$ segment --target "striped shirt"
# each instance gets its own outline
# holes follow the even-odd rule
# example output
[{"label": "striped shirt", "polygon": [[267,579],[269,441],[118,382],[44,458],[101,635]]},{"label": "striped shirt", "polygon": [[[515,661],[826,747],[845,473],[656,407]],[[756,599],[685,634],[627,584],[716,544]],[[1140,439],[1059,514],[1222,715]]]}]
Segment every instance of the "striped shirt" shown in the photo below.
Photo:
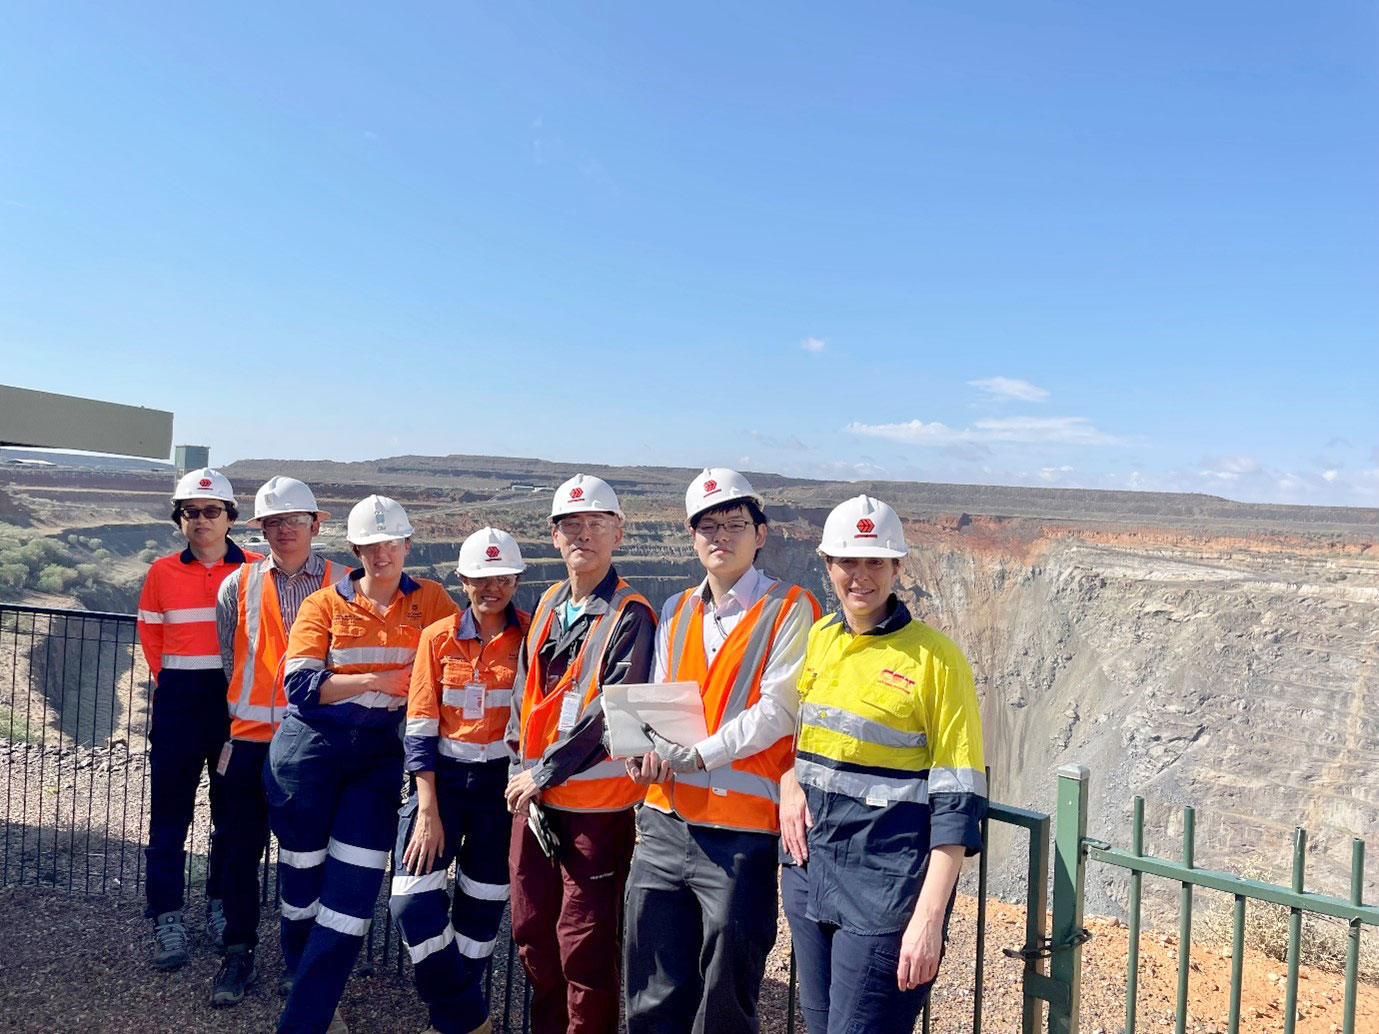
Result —
[{"label": "striped shirt", "polygon": [[[320,587],[326,563],[325,558],[313,551],[302,569],[294,574],[287,574],[278,568],[275,557],[270,556],[271,571],[279,601],[284,631],[289,632],[302,604],[311,593]],[[221,663],[227,679],[233,677],[234,657],[234,642],[238,624],[238,593],[242,568],[225,579],[220,588],[216,606],[216,622]]]}]

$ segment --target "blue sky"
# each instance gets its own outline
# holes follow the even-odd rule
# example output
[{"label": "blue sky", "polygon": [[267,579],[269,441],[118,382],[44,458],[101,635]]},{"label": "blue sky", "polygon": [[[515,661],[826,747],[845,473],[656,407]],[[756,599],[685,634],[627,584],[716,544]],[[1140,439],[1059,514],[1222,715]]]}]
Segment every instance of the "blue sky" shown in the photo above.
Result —
[{"label": "blue sky", "polygon": [[529,455],[564,461],[738,466],[797,475],[1206,491],[1241,499],[1379,506],[1379,97],[1373,5],[1016,3],[716,4],[160,4],[8,4],[0,58],[0,382],[173,410],[176,441],[210,444],[214,462],[259,455],[356,459],[407,452]]}]

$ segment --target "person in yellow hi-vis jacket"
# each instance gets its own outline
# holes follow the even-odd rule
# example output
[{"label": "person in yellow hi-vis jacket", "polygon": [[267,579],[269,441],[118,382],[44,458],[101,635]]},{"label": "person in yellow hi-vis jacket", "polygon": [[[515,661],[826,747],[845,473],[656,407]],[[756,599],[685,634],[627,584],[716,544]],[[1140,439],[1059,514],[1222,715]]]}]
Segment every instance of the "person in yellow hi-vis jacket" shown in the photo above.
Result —
[{"label": "person in yellow hi-vis jacket", "polygon": [[907,549],[898,515],[885,503],[863,495],[838,505],[828,516],[819,550],[842,611],[819,620],[810,631],[800,683],[799,732],[794,770],[782,780],[782,846],[794,861],[782,870],[782,895],[799,972],[800,998],[809,1034],[911,1031],[938,971],[962,859],[981,850],[980,825],[988,803],[979,708],[970,668],[958,648],[941,633],[913,619],[892,590]]}]

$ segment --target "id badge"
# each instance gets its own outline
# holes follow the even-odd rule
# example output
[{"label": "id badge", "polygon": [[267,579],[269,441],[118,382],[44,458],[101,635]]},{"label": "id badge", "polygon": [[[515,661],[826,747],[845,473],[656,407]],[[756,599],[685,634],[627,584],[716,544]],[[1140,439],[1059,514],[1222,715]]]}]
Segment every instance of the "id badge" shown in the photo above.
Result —
[{"label": "id badge", "polygon": [[233,740],[228,740],[223,744],[216,767],[216,773],[221,776],[225,776],[232,753],[233,747]]},{"label": "id badge", "polygon": [[468,719],[477,719],[484,717],[485,705],[485,683],[475,681],[466,684],[463,711],[463,718]]},{"label": "id badge", "polygon": [[566,733],[573,728],[580,714],[582,701],[578,694],[567,691],[562,702],[558,726],[560,733]]}]

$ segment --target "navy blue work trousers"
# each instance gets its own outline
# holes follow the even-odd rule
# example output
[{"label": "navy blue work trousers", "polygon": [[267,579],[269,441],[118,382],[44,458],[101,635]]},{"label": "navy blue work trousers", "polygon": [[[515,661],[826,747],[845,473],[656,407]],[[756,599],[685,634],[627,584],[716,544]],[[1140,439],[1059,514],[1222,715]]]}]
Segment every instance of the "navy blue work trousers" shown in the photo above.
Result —
[{"label": "navy blue work trousers", "polygon": [[639,841],[634,852],[628,882],[624,954],[627,1034],[753,1034],[758,1030],[757,1003],[768,954],[776,941],[778,837],[765,833],[728,830],[690,824],[678,816],[643,805],[638,812]]},{"label": "navy blue work trousers", "polygon": [[150,917],[182,909],[185,901],[186,840],[193,818],[197,791],[203,772],[209,768],[212,830],[208,861],[206,890],[208,898],[221,897],[222,845],[219,830],[222,814],[222,780],[215,770],[229,733],[225,676],[220,670],[162,670],[153,699],[150,732],[150,821],[145,873],[146,915]]},{"label": "navy blue work trousers", "polygon": [[809,1034],[902,1034],[913,1031],[933,982],[907,991],[899,990],[897,975],[903,930],[877,935],[857,934],[832,924],[815,922],[807,917],[808,880],[804,866],[782,866],[781,893],[791,932],[798,976],[800,1002]]},{"label": "navy blue work trousers", "polygon": [[258,940],[261,894],[259,875],[269,833],[268,807],[264,789],[263,770],[269,747],[269,742],[232,739],[222,778],[221,816],[217,829],[221,866],[221,887],[226,924],[224,944],[256,946]]},{"label": "navy blue work trousers", "polygon": [[[502,915],[509,897],[508,844],[512,821],[502,794],[508,779],[508,761],[465,763],[440,758],[435,771],[437,799],[444,839],[442,850],[428,873],[413,873],[402,860],[416,822],[418,802],[415,786],[399,814],[390,902],[391,912],[398,922],[411,957],[419,996],[428,1008],[431,1027],[442,1034],[466,1034],[480,1027],[489,1016],[482,980],[495,946]],[[457,862],[453,904],[446,893],[450,862]]]},{"label": "navy blue work trousers", "polygon": [[284,964],[295,980],[278,1025],[279,1034],[320,1034],[327,1030],[371,922],[394,839],[402,773],[402,742],[396,727],[315,726],[289,714],[271,740],[264,775],[271,827],[278,839]]}]

